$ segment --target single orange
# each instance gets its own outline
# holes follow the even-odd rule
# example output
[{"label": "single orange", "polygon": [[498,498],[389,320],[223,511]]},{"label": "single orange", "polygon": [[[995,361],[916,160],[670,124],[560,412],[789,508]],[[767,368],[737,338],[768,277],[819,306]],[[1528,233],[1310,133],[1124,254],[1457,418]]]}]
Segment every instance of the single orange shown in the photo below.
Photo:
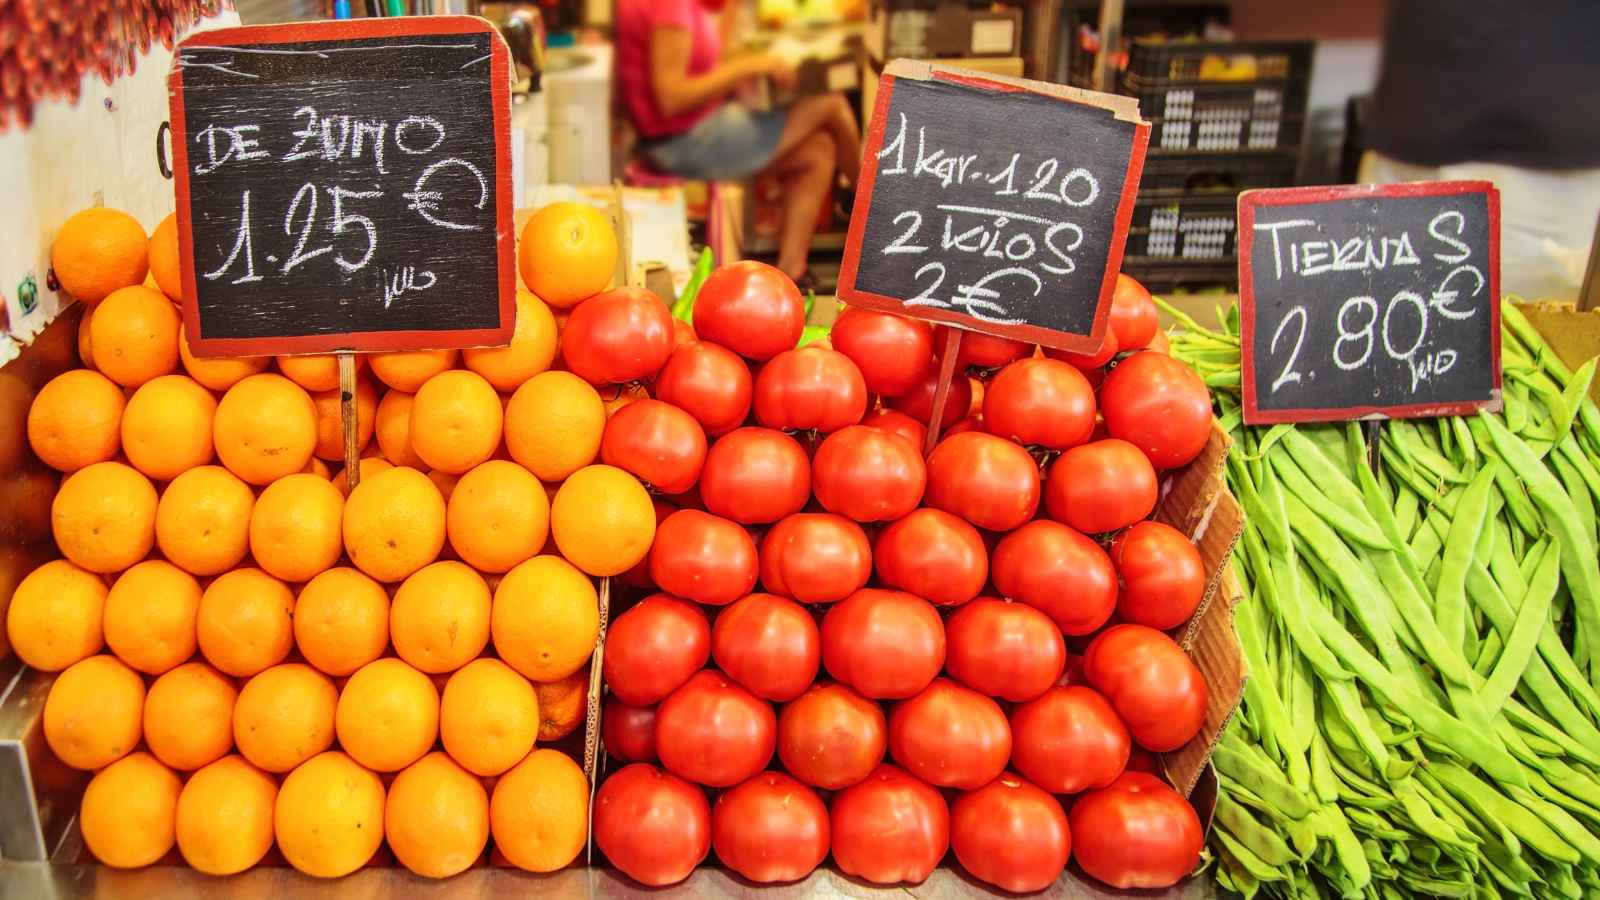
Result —
[{"label": "single orange", "polygon": [[447,503],[447,533],[451,545],[466,563],[484,572],[503,573],[537,554],[544,544],[548,533],[548,501],[543,485],[527,470],[514,462],[490,460],[463,474],[456,484]]},{"label": "single orange", "polygon": [[296,473],[278,479],[265,488],[255,502],[249,528],[251,553],[256,563],[269,574],[288,582],[304,582],[336,564],[342,552],[342,518],[344,499],[330,482],[312,474]]},{"label": "single orange", "polygon": [[200,768],[225,756],[233,747],[233,720],[238,694],[233,681],[202,662],[189,662],[171,669],[153,682],[146,697],[142,721],[146,744],[159,760],[172,768],[186,771]]},{"label": "single orange", "polygon": [[144,558],[154,544],[157,494],[149,479],[131,467],[117,462],[99,462],[80,470],[63,482],[52,504],[52,530],[57,546],[68,559],[93,572],[110,573],[125,569]]},{"label": "single orange", "polygon": [[51,268],[63,289],[77,299],[91,305],[99,302],[119,288],[142,283],[148,271],[148,239],[137,219],[125,212],[111,208],[97,207],[79,211],[62,224],[51,247]]},{"label": "single orange", "polygon": [[214,440],[217,456],[228,469],[250,484],[265,485],[283,476],[299,472],[311,458],[317,439],[317,418],[314,403],[302,388],[280,375],[263,373],[244,378],[228,390],[218,405],[214,421]]},{"label": "single orange", "polygon": [[381,585],[363,573],[348,567],[335,567],[316,575],[301,589],[293,613],[293,627],[296,644],[307,662],[328,675],[344,677],[381,656],[389,641],[389,597]]},{"label": "single orange", "polygon": [[26,665],[45,672],[60,671],[99,652],[103,644],[102,619],[108,590],[101,577],[66,560],[54,560],[29,572],[17,585],[6,611],[6,634],[13,650]]},{"label": "single orange", "polygon": [[45,464],[64,472],[72,472],[92,464],[113,459],[120,447],[120,425],[125,407],[124,397],[119,387],[104,376],[90,370],[74,369],[56,376],[41,388],[28,411],[26,432],[33,451]]},{"label": "single orange", "polygon": [[535,683],[534,688],[539,701],[540,716],[539,741],[552,742],[567,736],[584,723],[586,717],[588,689],[590,678],[588,666],[557,681]]},{"label": "single orange", "polygon": [[423,756],[433,745],[437,737],[439,710],[439,693],[428,676],[398,658],[381,658],[362,668],[348,678],[339,697],[336,713],[336,730],[340,746],[362,765],[379,772],[399,771]]},{"label": "single orange", "polygon": [[242,756],[230,755],[216,761],[194,773],[184,785],[178,799],[175,820],[176,844],[185,861],[197,871],[216,876],[236,874],[255,866],[272,847],[274,840],[273,818],[278,788],[273,778],[251,765]]},{"label": "single orange", "polygon": [[[340,383],[337,353],[300,355],[279,355],[275,360],[279,371],[311,393],[338,389]],[[353,354],[355,369],[358,376],[367,364],[366,356]]]},{"label": "single orange", "polygon": [[410,415],[410,440],[413,451],[432,468],[459,474],[489,459],[501,443],[503,413],[498,395],[485,379],[472,372],[454,369],[436,376],[424,384],[414,397]]},{"label": "single orange", "polygon": [[192,574],[203,576],[219,574],[236,566],[248,552],[249,529],[255,497],[249,486],[225,468],[213,465],[194,468],[184,472],[172,480],[161,494],[157,509],[155,528],[157,546],[168,560]]},{"label": "single orange", "polygon": [[160,675],[190,658],[196,650],[196,620],[202,591],[194,576],[167,561],[151,559],[132,566],[118,577],[106,597],[103,628],[105,643],[117,657],[138,671],[150,675]]},{"label": "single orange", "polygon": [[[367,479],[380,472],[393,468],[395,467],[385,459],[379,456],[372,455],[362,457],[359,462],[358,470],[360,477],[357,481]],[[343,496],[348,497],[350,490],[348,485],[347,472],[342,468],[331,479],[331,483]]]},{"label": "single orange", "polygon": [[166,375],[152,379],[139,387],[127,403],[121,422],[121,440],[123,451],[132,465],[154,480],[169,481],[186,470],[209,463],[213,456],[213,424],[217,403],[210,391],[185,375]]},{"label": "single orange", "polygon": [[362,479],[346,501],[343,517],[343,533],[346,549],[353,563],[365,573],[382,582],[399,582],[438,557],[445,535],[445,504],[436,486],[418,470],[396,466]]},{"label": "single orange", "polygon": [[529,754],[522,762],[499,778],[490,801],[489,817],[496,848],[514,865],[533,872],[551,872],[571,864],[585,846],[587,838],[589,786],[581,768],[566,754],[550,749],[538,749]]},{"label": "single orange", "polygon": [[272,357],[213,357],[199,358],[192,355],[185,331],[179,330],[179,353],[184,368],[191,378],[210,390],[224,392],[246,377],[264,372],[271,362]]},{"label": "single orange", "polygon": [[374,376],[391,388],[414,393],[430,378],[453,367],[457,360],[457,350],[422,350],[418,351],[400,351],[369,354],[367,358]]},{"label": "single orange", "polygon": [[412,448],[410,441],[410,414],[413,403],[414,394],[392,389],[384,394],[377,407],[375,418],[375,435],[377,443],[385,459],[395,465],[422,469],[427,467]]},{"label": "single orange", "polygon": [[[341,395],[341,390],[335,389],[313,392],[311,396],[317,415],[317,442],[314,452],[317,457],[332,461],[343,461],[345,455]],[[366,449],[373,436],[378,396],[369,379],[360,376],[355,393],[358,452]]]},{"label": "single orange", "polygon": [[240,691],[232,719],[232,739],[245,759],[266,772],[286,773],[331,746],[334,739],[334,717],[339,693],[327,676],[304,664],[289,663],[271,667],[252,677]]},{"label": "single orange", "polygon": [[650,550],[655,531],[654,506],[647,491],[635,477],[622,469],[606,465],[591,465],[573,474],[562,483],[551,505],[551,532],[563,556],[583,571],[595,576],[614,576],[627,571],[641,561]]},{"label": "single orange", "polygon": [[88,770],[99,769],[131,752],[140,741],[145,688],[139,675],[113,656],[102,654],[83,659],[64,670],[53,683],[46,698],[43,714],[44,732],[48,746],[62,762],[74,768]]},{"label": "single orange", "polygon": [[468,663],[451,676],[442,693],[440,716],[440,734],[445,751],[470,772],[487,777],[501,774],[521,760],[534,746],[541,720],[534,686],[526,679],[499,659],[481,658]]},{"label": "single orange", "polygon": [[158,288],[172,301],[179,302],[183,299],[180,252],[176,215],[172,213],[163,218],[151,235],[148,244],[148,256],[149,274],[154,280]]},{"label": "single orange", "polygon": [[[313,474],[325,480],[331,480],[332,473],[327,463],[320,459],[313,456],[301,471],[304,474]],[[345,493],[341,490],[341,494]]]},{"label": "single orange", "polygon": [[567,308],[605,289],[614,276],[618,257],[618,244],[614,227],[606,213],[593,205],[580,202],[558,202],[543,207],[531,216],[521,231],[518,252],[520,274],[527,287],[551,306]]},{"label": "single orange", "polygon": [[598,596],[590,579],[565,560],[551,556],[537,556],[512,569],[504,576],[494,595],[491,623],[493,642],[501,659],[532,681],[557,681],[582,667],[591,657],[599,631]]},{"label": "single orange", "polygon": [[385,792],[381,779],[343,753],[329,750],[307,761],[288,775],[279,787],[274,814],[274,828],[277,844],[287,861],[296,869],[316,877],[337,878],[359,869],[376,853],[383,840]]},{"label": "single orange", "polygon": [[175,840],[175,818],[181,783],[177,776],[148,753],[138,752],[117,761],[96,774],[85,789],[80,811],[80,828],[86,847],[103,864],[117,868],[138,868],[157,862],[173,847]]},{"label": "single orange", "polygon": [[436,674],[452,672],[478,656],[489,640],[491,595],[481,575],[460,562],[440,561],[424,567],[406,579],[395,592],[390,611],[389,632],[398,656],[422,672]]},{"label": "single orange", "polygon": [[543,481],[560,481],[593,461],[597,455],[606,420],[604,404],[595,388],[570,372],[550,371],[535,376],[523,384],[513,395],[505,411],[504,438],[511,457]]},{"label": "single orange", "polygon": [[224,673],[238,677],[248,677],[280,662],[287,656],[293,645],[291,614],[294,602],[293,595],[284,583],[257,568],[238,568],[219,576],[203,591],[197,622],[197,638],[200,651],[211,664]]},{"label": "single orange", "polygon": [[91,326],[93,307],[85,305],[79,320],[77,331],[77,345],[78,355],[83,367],[92,370],[97,370],[93,358],[93,348]]},{"label": "single orange", "polygon": [[463,362],[467,368],[484,377],[497,391],[508,392],[514,391],[529,378],[549,369],[556,353],[557,339],[555,320],[548,305],[527,290],[518,290],[516,300],[516,325],[510,344],[502,348],[470,349],[463,351]]},{"label": "single orange", "polygon": [[100,302],[91,321],[91,335],[96,365],[99,371],[122,386],[136,388],[150,379],[176,371],[179,361],[178,338],[181,325],[179,314],[170,301],[158,291],[140,286],[120,288]]},{"label": "single orange", "polygon": [[430,878],[445,878],[466,870],[483,855],[489,836],[488,796],[480,780],[461,768],[445,754],[432,751],[399,773],[388,788],[383,825],[389,846],[401,864],[417,875]]}]

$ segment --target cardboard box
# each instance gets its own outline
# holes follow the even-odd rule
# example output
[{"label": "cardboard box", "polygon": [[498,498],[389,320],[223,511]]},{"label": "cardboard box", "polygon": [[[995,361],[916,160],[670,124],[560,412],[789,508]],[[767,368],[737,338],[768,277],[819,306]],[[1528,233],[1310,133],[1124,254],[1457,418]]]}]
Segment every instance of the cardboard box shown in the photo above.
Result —
[{"label": "cardboard box", "polygon": [[[1560,359],[1570,368],[1575,370],[1589,359],[1600,356],[1600,309],[1579,310],[1571,304],[1547,302],[1529,304],[1518,304],[1518,308],[1547,341]],[[1600,403],[1600,379],[1595,382],[1589,393],[1596,403]]]}]

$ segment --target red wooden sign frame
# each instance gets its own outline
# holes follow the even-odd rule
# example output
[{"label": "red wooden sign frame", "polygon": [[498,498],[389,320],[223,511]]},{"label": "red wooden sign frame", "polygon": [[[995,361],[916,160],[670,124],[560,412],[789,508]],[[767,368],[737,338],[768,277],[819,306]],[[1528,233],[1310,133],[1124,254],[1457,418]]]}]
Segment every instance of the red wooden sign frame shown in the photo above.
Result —
[{"label": "red wooden sign frame", "polygon": [[[1238,197],[1238,261],[1239,265],[1242,399],[1245,422],[1251,425],[1368,419],[1409,418],[1469,414],[1481,409],[1498,410],[1502,402],[1500,283],[1500,194],[1491,181],[1445,181],[1380,185],[1316,186],[1245,191]],[[1252,256],[1255,242],[1256,209],[1380,197],[1405,198],[1461,195],[1484,192],[1488,214],[1489,259],[1488,266],[1492,384],[1491,397],[1478,401],[1285,409],[1263,409],[1259,406],[1254,354],[1256,319]]]}]

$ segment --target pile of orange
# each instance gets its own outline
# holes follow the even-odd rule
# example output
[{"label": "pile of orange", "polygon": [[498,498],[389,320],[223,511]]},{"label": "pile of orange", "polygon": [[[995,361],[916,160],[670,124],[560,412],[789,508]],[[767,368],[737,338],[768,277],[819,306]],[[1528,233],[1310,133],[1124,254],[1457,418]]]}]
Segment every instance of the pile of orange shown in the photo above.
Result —
[{"label": "pile of orange", "polygon": [[[176,235],[170,216],[148,241],[131,216],[97,208],[72,217],[59,234],[52,263],[63,285],[87,305],[79,338],[84,365],[43,385],[28,412],[27,439],[37,457],[64,475],[49,517],[62,556],[27,575],[6,611],[6,636],[24,663],[59,674],[43,710],[47,743],[65,764],[95,772],[83,799],[81,819],[86,846],[106,865],[148,866],[176,848],[195,869],[223,875],[252,867],[274,847],[298,870],[335,877],[365,866],[385,842],[399,863],[424,876],[445,877],[488,858],[488,842],[510,864],[541,872],[569,865],[586,843],[588,782],[569,754],[537,745],[561,739],[584,722],[589,663],[600,626],[595,578],[631,569],[641,556],[586,517],[618,506],[592,496],[621,472],[594,463],[607,412],[598,391],[559,366],[556,306],[566,307],[607,287],[617,251],[608,219],[587,207],[566,203],[537,213],[524,231],[515,337],[504,349],[379,353],[361,359],[358,417],[363,456],[358,487],[343,477],[337,365],[332,355],[213,360],[194,357],[181,330]],[[629,515],[653,531],[655,514],[641,487]],[[562,553],[551,533],[584,534],[582,553]]]}]

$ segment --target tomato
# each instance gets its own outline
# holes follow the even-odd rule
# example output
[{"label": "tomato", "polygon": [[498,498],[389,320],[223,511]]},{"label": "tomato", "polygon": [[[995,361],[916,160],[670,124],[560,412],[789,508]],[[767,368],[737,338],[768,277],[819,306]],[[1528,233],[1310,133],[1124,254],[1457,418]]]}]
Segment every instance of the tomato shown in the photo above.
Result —
[{"label": "tomato", "polygon": [[1046,357],[1068,363],[1083,372],[1099,369],[1116,356],[1120,349],[1115,331],[1108,327],[1099,346],[1094,352],[1086,354],[1053,348],[1045,348]]},{"label": "tomato", "polygon": [[[935,365],[929,368],[918,381],[907,392],[886,399],[887,405],[892,409],[902,412],[925,425],[930,422],[939,375],[939,367]],[[954,422],[967,414],[972,402],[972,383],[958,371],[950,384],[941,418],[942,423]]]},{"label": "tomato", "polygon": [[835,790],[850,786],[867,777],[883,760],[886,747],[886,719],[879,705],[842,684],[823,682],[812,687],[784,707],[778,720],[778,753],[785,769],[806,783],[822,789]]},{"label": "tomato", "polygon": [[1162,331],[1157,330],[1146,348],[1150,351],[1170,355],[1170,342],[1166,333]]},{"label": "tomato", "polygon": [[778,772],[763,772],[721,794],[711,810],[712,845],[723,864],[744,878],[757,883],[793,882],[807,876],[829,855],[829,811],[814,791],[789,776]]},{"label": "tomato", "polygon": [[1121,350],[1131,351],[1145,348],[1158,330],[1158,310],[1148,290],[1140,283],[1128,275],[1119,272],[1113,294],[1110,313],[1110,328],[1115,334]]},{"label": "tomato", "polygon": [[963,331],[957,357],[959,370],[969,366],[985,369],[997,368],[1027,356],[1032,352],[1033,345],[1019,341],[973,331]]},{"label": "tomato", "polygon": [[783,432],[767,428],[743,427],[723,435],[709,449],[698,489],[707,511],[746,525],[774,522],[803,508],[810,497],[810,465],[805,452],[799,443]]},{"label": "tomato", "polygon": [[1178,645],[1162,632],[1142,625],[1123,624],[1111,627],[1095,638],[1084,653],[1084,671],[1088,684],[1107,697],[1139,746],[1157,752],[1168,752],[1183,746],[1198,733],[1204,721],[1208,691],[1201,672]]},{"label": "tomato", "polygon": [[1155,508],[1159,491],[1156,472],[1146,456],[1133,444],[1118,439],[1103,439],[1068,449],[1051,465],[1044,486],[1044,501],[1050,517],[1088,534],[1116,531],[1148,517]]},{"label": "tomato", "polygon": [[749,260],[726,264],[713,271],[702,284],[694,302],[693,329],[701,339],[719,344],[749,359],[764,361],[795,347],[801,336],[805,322],[804,300],[794,282],[776,267]]},{"label": "tomato", "polygon": [[1111,556],[1122,582],[1117,611],[1123,620],[1165,631],[1183,624],[1192,616],[1206,590],[1207,578],[1203,560],[1193,542],[1175,528],[1158,522],[1147,521],[1136,524],[1117,536],[1112,545]]},{"label": "tomato", "polygon": [[1118,889],[1170,888],[1196,869],[1205,838],[1198,816],[1186,800],[1157,777],[1141,772],[1127,772],[1106,788],[1083,794],[1073,805],[1070,821],[1077,861],[1087,874]]},{"label": "tomato", "polygon": [[866,584],[872,573],[872,548],[861,526],[841,516],[825,513],[798,513],[787,517],[770,528],[763,540],[759,554],[762,586],[769,592],[807,604],[832,603],[845,598]]},{"label": "tomato", "polygon": [[946,666],[949,674],[959,682],[985,695],[1015,702],[1031,700],[1049,690],[1061,676],[1065,662],[1066,650],[1060,631],[1048,616],[1030,606],[983,596],[961,607],[946,622],[948,648]]},{"label": "tomato", "polygon": [[868,406],[866,385],[859,370],[849,357],[837,351],[815,346],[779,353],[761,367],[754,384],[754,409],[757,422],[770,428],[828,433],[860,422]]},{"label": "tomato", "polygon": [[772,707],[715,670],[703,670],[693,676],[658,705],[656,721],[656,749],[662,765],[674,774],[711,787],[727,787],[749,778],[766,767],[775,751],[776,717]]},{"label": "tomato", "polygon": [[863,419],[862,425],[886,431],[906,438],[920,456],[926,440],[926,426],[905,413],[890,409],[879,409],[868,413]]},{"label": "tomato", "polygon": [[910,390],[934,363],[934,339],[932,327],[925,322],[897,315],[848,306],[839,314],[831,328],[830,335],[834,348],[851,359],[859,368],[870,393],[885,396],[897,396]]},{"label": "tomato", "polygon": [[980,787],[1001,774],[1011,754],[1012,737],[1005,715],[994,700],[940,676],[921,692],[895,705],[889,720],[889,751],[894,760],[910,773],[936,786],[969,789]]},{"label": "tomato", "polygon": [[1070,794],[1108,786],[1122,773],[1129,757],[1132,743],[1127,729],[1107,700],[1088,686],[1053,687],[1041,696],[1018,706],[1011,712],[1010,723],[1015,744],[1011,763],[1020,773],[1052,794]]},{"label": "tomato", "polygon": [[652,765],[637,762],[619,769],[603,782],[596,793],[592,818],[593,840],[608,860],[627,876],[647,886],[665,886],[685,880],[710,852],[710,809],[702,789]]},{"label": "tomato", "polygon": [[877,884],[922,883],[944,857],[949,846],[949,809],[940,792],[893,765],[879,764],[865,780],[833,795],[830,814],[833,859],[843,873]]},{"label": "tomato", "polygon": [[657,377],[654,386],[655,398],[679,407],[695,418],[708,433],[714,436],[728,432],[744,423],[749,414],[753,395],[753,378],[745,361],[726,348],[704,341],[696,341],[676,348]]},{"label": "tomato", "polygon": [[916,508],[922,497],[926,481],[926,466],[919,449],[889,432],[857,424],[835,432],[821,442],[812,460],[813,493],[824,508],[859,522],[889,521],[901,518]]},{"label": "tomato", "polygon": [[639,399],[621,408],[609,418],[604,429],[600,449],[601,461],[625,470],[665,494],[679,494],[692,488],[698,479],[707,451],[705,435],[699,423],[684,411],[668,403],[652,399]]},{"label": "tomato", "polygon": [[1096,413],[1093,389],[1078,369],[1059,361],[1046,358],[1028,358],[1009,364],[997,374],[985,392],[984,425],[990,433],[1025,444],[1060,450],[1087,442],[1094,426]]},{"label": "tomato", "polygon": [[655,723],[655,711],[653,707],[635,707],[611,700],[603,703],[602,730],[606,753],[625,762],[654,762],[656,758],[654,733]]},{"label": "tomato", "polygon": [[791,600],[756,592],[730,605],[718,615],[712,630],[712,657],[723,672],[757,696],[771,701],[786,702],[798,696],[815,680],[820,664],[820,634],[816,622],[808,611]]},{"label": "tomato", "polygon": [[689,323],[675,317],[673,321],[674,333],[674,349],[697,341],[697,337]]},{"label": "tomato", "polygon": [[1135,745],[1131,749],[1129,759],[1124,771],[1143,772],[1161,777],[1165,771],[1158,756],[1143,748]]},{"label": "tomato", "polygon": [[1182,466],[1193,460],[1205,447],[1212,428],[1212,414],[1209,394],[1204,383],[1191,367],[1169,356],[1152,352],[1140,352],[1123,359],[1107,376],[1099,394],[1102,413],[1110,436],[1131,442],[1144,452],[1157,469],[1169,469]]},{"label": "tomato", "polygon": [[991,434],[968,432],[944,438],[929,456],[926,505],[956,514],[977,527],[997,531],[1009,531],[1032,519],[1037,509],[1041,489],[1039,469],[1033,458],[1020,445]]},{"label": "tomato", "polygon": [[561,336],[561,351],[568,370],[594,384],[626,383],[654,376],[665,363],[674,346],[674,329],[669,308],[658,296],[642,288],[628,287],[613,290],[590,297],[574,308]]},{"label": "tomato", "polygon": [[988,581],[988,551],[979,532],[964,520],[938,509],[920,508],[885,528],[878,536],[875,557],[878,576],[885,585],[902,590],[941,606],[958,605],[976,597]]},{"label": "tomato", "polygon": [[925,689],[944,665],[946,650],[944,626],[936,610],[927,601],[903,592],[863,588],[828,609],[821,626],[823,664],[832,677],[871,699],[891,699],[909,697]]},{"label": "tomato", "polygon": [[644,599],[612,620],[607,630],[603,667],[604,680],[618,701],[635,706],[652,706],[675,690],[706,664],[710,653],[710,627],[705,613],[691,603],[663,594],[655,594]]},{"label": "tomato", "polygon": [[1058,801],[1047,792],[1012,773],[1005,773],[984,785],[959,796],[951,806],[951,844],[958,861],[973,877],[1013,893],[1029,893],[1043,890],[1057,882],[1071,856],[1072,836],[1067,817]]},{"label": "tomato", "polygon": [[659,526],[649,553],[651,577],[662,591],[693,601],[713,605],[725,605],[747,594],[754,587],[758,573],[757,552],[753,537],[738,524],[698,510],[684,509],[673,513]]},{"label": "tomato", "polygon": [[982,417],[969,415],[943,430],[943,437],[949,437],[954,435],[972,431],[985,432],[985,425]]},{"label": "tomato", "polygon": [[1004,596],[1033,606],[1048,615],[1066,636],[1091,634],[1105,624],[1116,607],[1117,575],[1108,555],[1099,545],[1074,529],[1048,519],[1034,520],[1003,538],[994,551],[992,563],[995,585]]}]

